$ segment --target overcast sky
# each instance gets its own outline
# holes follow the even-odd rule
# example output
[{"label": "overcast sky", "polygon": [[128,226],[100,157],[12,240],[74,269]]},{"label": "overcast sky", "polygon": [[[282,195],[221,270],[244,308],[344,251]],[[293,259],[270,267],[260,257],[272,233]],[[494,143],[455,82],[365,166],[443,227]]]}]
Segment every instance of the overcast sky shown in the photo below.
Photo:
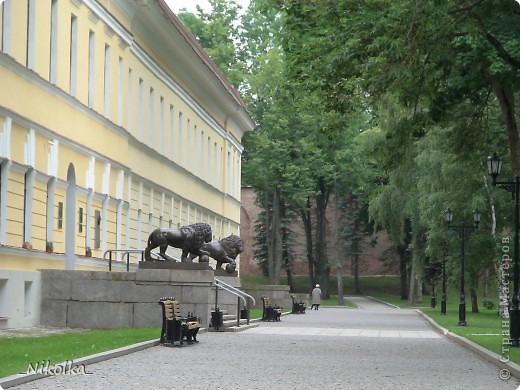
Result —
[{"label": "overcast sky", "polygon": [[[174,13],[177,13],[180,9],[185,8],[190,12],[195,13],[197,4],[202,7],[206,11],[210,10],[209,2],[206,0],[166,0],[166,4],[167,3]],[[234,0],[244,9],[246,9],[249,3],[249,0]]]}]

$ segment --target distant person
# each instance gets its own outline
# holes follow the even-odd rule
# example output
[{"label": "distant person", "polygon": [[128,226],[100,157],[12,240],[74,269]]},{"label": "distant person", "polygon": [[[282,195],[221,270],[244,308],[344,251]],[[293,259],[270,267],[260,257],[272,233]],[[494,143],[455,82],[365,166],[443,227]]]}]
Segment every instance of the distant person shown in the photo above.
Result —
[{"label": "distant person", "polygon": [[321,291],[319,283],[318,285],[317,283],[314,289],[313,289],[311,294],[312,298],[312,302],[311,311],[314,307],[314,310],[318,310],[321,303]]}]

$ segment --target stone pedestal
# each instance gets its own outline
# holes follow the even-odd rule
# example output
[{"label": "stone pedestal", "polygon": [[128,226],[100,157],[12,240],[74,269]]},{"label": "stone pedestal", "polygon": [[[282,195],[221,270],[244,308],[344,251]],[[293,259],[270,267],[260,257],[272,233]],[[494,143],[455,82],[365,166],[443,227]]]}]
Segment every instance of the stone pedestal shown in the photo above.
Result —
[{"label": "stone pedestal", "polygon": [[164,261],[140,261],[138,265],[138,269],[168,269],[191,270],[213,270],[208,263],[186,262]]},{"label": "stone pedestal", "polygon": [[207,264],[191,263],[159,262],[163,268],[146,266],[134,272],[117,272],[62,270],[41,270],[41,325],[93,329],[129,327],[161,326],[162,320],[161,306],[157,303],[161,297],[172,296],[181,302],[181,313],[184,317],[189,312],[201,317],[203,327],[207,327],[210,319],[210,308],[214,290],[214,272]]}]

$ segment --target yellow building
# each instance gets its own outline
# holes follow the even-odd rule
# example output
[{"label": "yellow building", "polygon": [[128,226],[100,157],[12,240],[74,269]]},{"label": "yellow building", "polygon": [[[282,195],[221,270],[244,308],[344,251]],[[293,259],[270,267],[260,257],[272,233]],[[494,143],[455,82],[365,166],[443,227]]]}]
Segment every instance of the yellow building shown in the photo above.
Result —
[{"label": "yellow building", "polygon": [[[240,231],[240,168],[243,133],[255,128],[242,100],[163,0],[4,0],[0,8],[0,270],[73,269],[108,269],[103,256],[107,250],[144,249],[149,233],[156,227],[177,227],[198,222],[210,223],[215,240]],[[135,254],[130,260],[135,263],[140,258]],[[124,269],[122,262],[114,268]],[[168,253],[178,256],[171,248]]]}]

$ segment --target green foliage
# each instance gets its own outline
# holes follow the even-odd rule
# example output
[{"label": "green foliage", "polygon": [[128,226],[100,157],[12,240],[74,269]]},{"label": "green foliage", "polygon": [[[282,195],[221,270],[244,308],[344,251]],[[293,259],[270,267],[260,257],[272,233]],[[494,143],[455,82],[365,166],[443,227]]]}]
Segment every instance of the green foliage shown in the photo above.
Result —
[{"label": "green foliage", "polygon": [[178,16],[196,38],[212,60],[219,68],[222,73],[226,76],[227,80],[237,88],[242,84],[244,77],[244,63],[240,57],[239,52],[240,32],[236,23],[241,7],[235,1],[219,0],[209,0],[211,10],[208,14],[198,5],[196,15],[189,12],[179,12]]},{"label": "green foliage", "polygon": [[[270,198],[279,190],[284,204],[303,217],[308,217],[312,199],[320,200],[320,212],[326,209],[328,197],[333,189],[342,198],[356,197],[369,205],[369,216],[376,228],[384,228],[399,250],[403,275],[409,265],[420,273],[429,259],[446,259],[452,280],[458,280],[460,251],[458,235],[447,229],[443,220],[443,210],[449,206],[456,212],[456,223],[468,222],[472,210],[477,207],[483,212],[480,227],[467,241],[467,275],[474,288],[485,270],[491,269],[497,257],[497,243],[512,227],[510,194],[491,188],[484,159],[494,151],[505,158],[510,152],[511,164],[504,164],[506,178],[520,171],[520,159],[515,101],[520,99],[520,6],[512,1],[491,0],[462,4],[458,1],[402,1],[378,0],[367,2],[352,0],[253,0],[238,24],[229,22],[236,11],[235,4],[212,0],[214,10],[210,15],[199,11],[200,20],[187,21],[220,68],[233,70],[238,78],[233,81],[245,95],[249,110],[259,126],[257,130],[244,137],[243,183],[253,186],[261,199]],[[323,238],[318,230],[311,245],[320,249],[308,256],[311,264],[326,272],[329,266],[321,251]]]}]

